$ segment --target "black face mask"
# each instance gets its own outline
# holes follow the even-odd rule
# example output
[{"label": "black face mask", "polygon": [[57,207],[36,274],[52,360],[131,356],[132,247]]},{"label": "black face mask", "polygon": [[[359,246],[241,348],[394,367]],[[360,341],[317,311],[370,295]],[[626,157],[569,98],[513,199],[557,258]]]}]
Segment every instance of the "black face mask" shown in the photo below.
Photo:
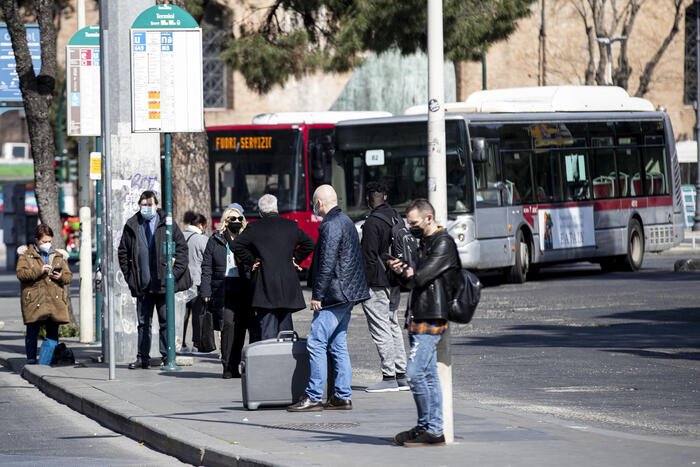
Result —
[{"label": "black face mask", "polygon": [[232,233],[235,234],[239,233],[242,228],[242,223],[240,222],[229,222],[227,225],[228,230]]},{"label": "black face mask", "polygon": [[409,230],[412,236],[413,235],[416,239],[421,239],[425,236],[424,231],[422,227],[415,225],[417,226],[411,226]]}]

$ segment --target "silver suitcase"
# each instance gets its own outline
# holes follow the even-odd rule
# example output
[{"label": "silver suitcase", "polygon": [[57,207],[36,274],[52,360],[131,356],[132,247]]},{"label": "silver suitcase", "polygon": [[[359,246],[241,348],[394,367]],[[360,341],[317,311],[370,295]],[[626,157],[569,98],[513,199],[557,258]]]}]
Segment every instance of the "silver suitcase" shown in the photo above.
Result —
[{"label": "silver suitcase", "polygon": [[241,376],[243,404],[249,410],[256,410],[261,406],[282,406],[289,405],[297,401],[304,393],[308,383],[310,374],[309,357],[306,345],[306,339],[300,339],[295,331],[281,331],[276,339],[269,339],[249,344],[243,348],[240,372]]}]

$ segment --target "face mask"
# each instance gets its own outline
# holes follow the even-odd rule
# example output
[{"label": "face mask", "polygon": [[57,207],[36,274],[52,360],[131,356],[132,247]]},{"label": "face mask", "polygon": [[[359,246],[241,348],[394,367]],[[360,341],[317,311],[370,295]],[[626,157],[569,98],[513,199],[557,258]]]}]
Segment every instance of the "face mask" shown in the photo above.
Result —
[{"label": "face mask", "polygon": [[233,233],[236,234],[242,229],[242,223],[240,222],[229,222],[227,225],[228,230]]},{"label": "face mask", "polygon": [[318,217],[321,217],[319,213],[315,203],[314,204],[312,208],[314,215]]},{"label": "face mask", "polygon": [[52,244],[50,243],[44,243],[38,246],[38,247],[43,253],[47,253],[51,250]]},{"label": "face mask", "polygon": [[424,231],[422,227],[415,225],[417,226],[414,226],[410,227],[409,232],[410,230],[411,235],[418,239],[421,239],[425,236]]},{"label": "face mask", "polygon": [[151,206],[143,206],[140,208],[140,212],[143,218],[147,220],[151,220],[154,217],[155,213],[155,209]]}]

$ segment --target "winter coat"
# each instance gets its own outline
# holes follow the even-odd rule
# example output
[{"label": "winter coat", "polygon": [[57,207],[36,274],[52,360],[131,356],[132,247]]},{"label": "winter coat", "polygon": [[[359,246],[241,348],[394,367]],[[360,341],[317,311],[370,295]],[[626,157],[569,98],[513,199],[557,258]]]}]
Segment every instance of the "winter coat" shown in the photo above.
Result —
[{"label": "winter coat", "polygon": [[[140,284],[141,275],[139,257],[139,251],[142,244],[138,241],[139,229],[143,229],[141,213],[137,212],[134,216],[128,219],[124,227],[118,251],[119,265],[133,297],[140,297],[149,291],[149,284]],[[158,281],[159,287],[157,293],[164,294],[166,285],[166,256],[163,245],[166,241],[166,228],[165,213],[162,209],[158,209],[159,219],[153,235],[153,241],[157,271],[156,277],[151,277],[151,281]],[[189,287],[181,287],[178,283],[184,278],[184,274],[188,266],[188,248],[183,235],[176,222],[173,221],[173,240],[175,244],[173,271],[176,282],[175,291],[180,291]]]},{"label": "winter coat", "polygon": [[381,258],[382,253],[388,253],[392,240],[392,228],[387,222],[373,214],[380,214],[390,219],[395,218],[402,219],[397,213],[389,204],[385,203],[373,209],[366,219],[362,227],[362,235],[361,244],[363,261],[366,275],[366,279],[369,287],[388,287],[392,285],[389,281],[389,276],[388,267]]},{"label": "winter coat", "polygon": [[[221,233],[215,232],[209,239],[203,254],[202,260],[200,294],[201,297],[210,297],[210,307],[216,309],[225,307],[225,292],[227,261],[227,252],[226,247],[227,241]],[[239,268],[240,279],[245,280],[248,289],[250,289],[250,282],[246,279],[245,268],[239,258],[236,258],[236,263]],[[239,297],[239,303],[249,304],[250,300],[250,290],[248,290],[244,297]]]},{"label": "winter coat", "polygon": [[188,228],[183,233],[188,249],[188,266],[192,281],[194,286],[200,286],[201,280],[201,270],[204,252],[208,243],[209,238],[205,234],[192,231]]},{"label": "winter coat", "polygon": [[264,309],[286,309],[297,311],[306,308],[297,272],[292,263],[292,258],[298,265],[312,253],[315,243],[304,231],[299,228],[296,222],[276,215],[266,215],[259,220],[248,224],[245,230],[232,242],[235,255],[247,268],[251,268],[257,257],[261,260],[260,267],[252,272],[251,279],[253,293],[252,307]]},{"label": "winter coat", "polygon": [[399,278],[403,285],[411,290],[410,302],[410,311],[415,320],[442,319],[448,319],[448,309],[449,301],[460,278],[461,263],[455,242],[446,230],[442,229],[424,238],[421,243],[421,248],[414,273],[411,278]]},{"label": "winter coat", "polygon": [[312,300],[320,301],[323,308],[329,307],[349,302],[356,303],[370,298],[362,258],[362,253],[358,234],[353,221],[336,206],[327,213],[319,227],[319,235],[314,254],[311,269]]},{"label": "winter coat", "polygon": [[45,263],[42,257],[33,244],[26,246],[21,246],[17,249],[18,257],[16,271],[21,287],[21,307],[24,324],[28,324],[47,320],[62,324],[68,323],[70,319],[68,305],[69,296],[66,286],[72,281],[72,274],[67,264],[68,254],[65,250],[53,250],[48,254],[47,264],[62,267],[62,276],[58,281],[51,279],[47,273],[42,273],[42,268]]}]

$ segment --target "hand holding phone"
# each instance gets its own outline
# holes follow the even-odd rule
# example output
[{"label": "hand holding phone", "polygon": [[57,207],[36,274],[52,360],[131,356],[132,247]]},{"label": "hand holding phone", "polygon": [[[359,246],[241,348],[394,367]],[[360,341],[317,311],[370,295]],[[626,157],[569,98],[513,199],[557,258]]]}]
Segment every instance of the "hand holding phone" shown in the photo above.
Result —
[{"label": "hand holding phone", "polygon": [[52,270],[53,273],[61,273],[62,271],[62,266],[55,266]]}]

